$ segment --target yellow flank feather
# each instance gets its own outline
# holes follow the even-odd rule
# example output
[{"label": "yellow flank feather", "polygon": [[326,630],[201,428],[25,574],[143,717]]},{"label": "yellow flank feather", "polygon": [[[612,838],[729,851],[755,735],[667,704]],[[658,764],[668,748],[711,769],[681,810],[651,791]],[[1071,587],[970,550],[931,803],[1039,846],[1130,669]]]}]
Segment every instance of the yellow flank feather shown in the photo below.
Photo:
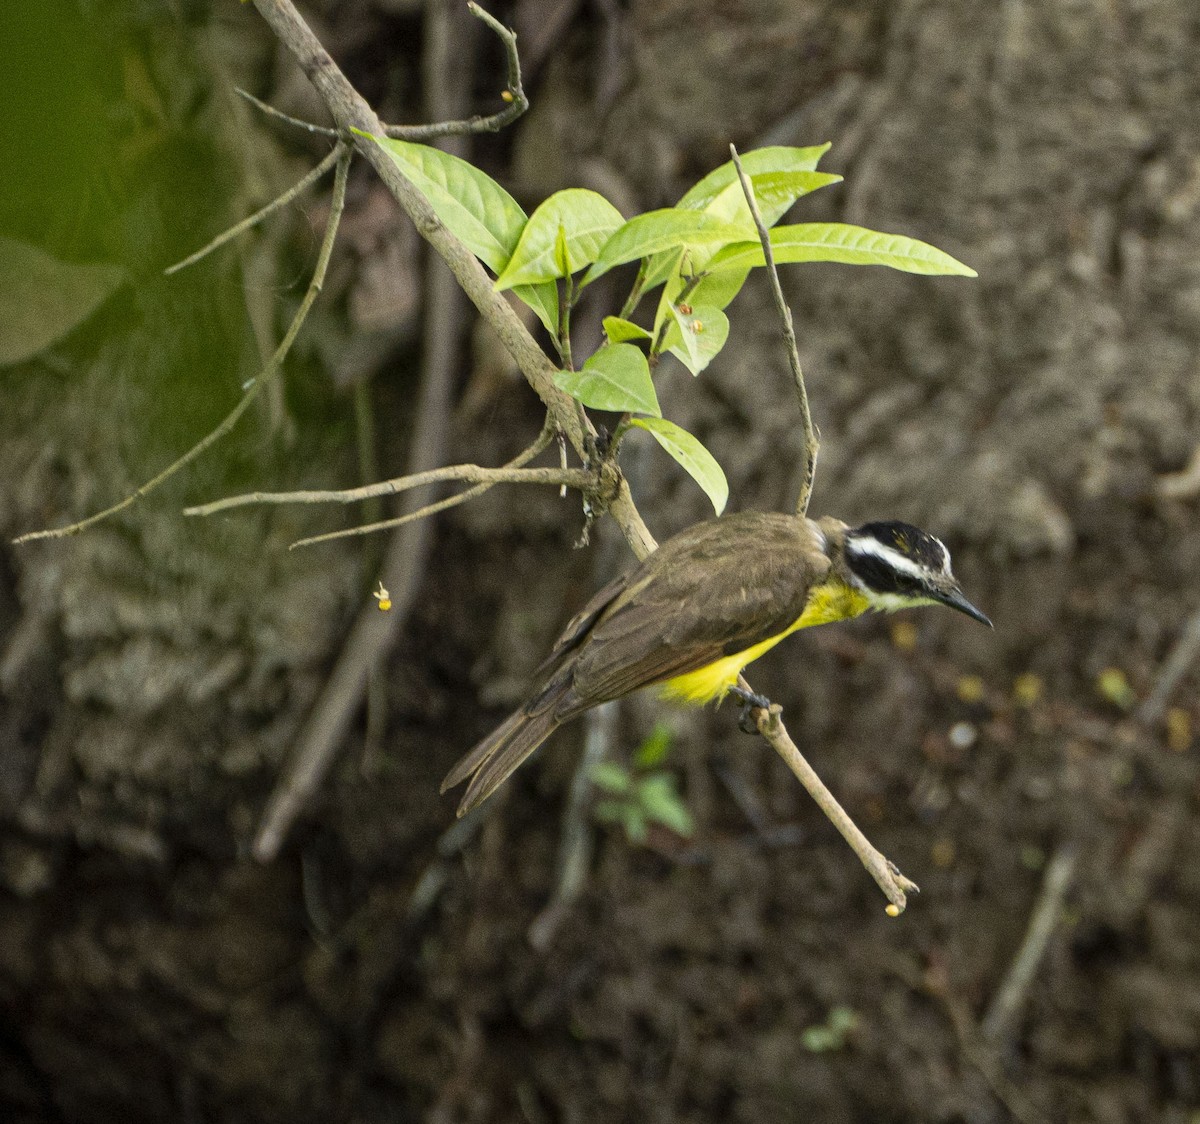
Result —
[{"label": "yellow flank feather", "polygon": [[694,705],[702,705],[711,701],[719,701],[737,681],[738,676],[744,668],[793,632],[799,629],[838,621],[858,616],[870,606],[867,596],[847,585],[834,581],[813,589],[801,616],[783,631],[744,650],[721,658],[700,669],[667,680],[659,686],[659,692],[665,698]]}]

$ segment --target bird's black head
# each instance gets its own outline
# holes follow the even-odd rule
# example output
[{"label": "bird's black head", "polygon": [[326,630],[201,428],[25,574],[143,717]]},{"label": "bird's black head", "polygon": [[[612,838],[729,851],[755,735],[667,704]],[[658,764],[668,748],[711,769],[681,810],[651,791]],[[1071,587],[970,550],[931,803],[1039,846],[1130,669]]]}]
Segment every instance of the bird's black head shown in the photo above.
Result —
[{"label": "bird's black head", "polygon": [[918,605],[938,603],[954,608],[991,627],[991,621],[966,599],[951,571],[949,551],[939,539],[911,525],[900,522],[873,522],[846,532],[843,551],[845,562],[853,581],[876,609],[888,611]]}]

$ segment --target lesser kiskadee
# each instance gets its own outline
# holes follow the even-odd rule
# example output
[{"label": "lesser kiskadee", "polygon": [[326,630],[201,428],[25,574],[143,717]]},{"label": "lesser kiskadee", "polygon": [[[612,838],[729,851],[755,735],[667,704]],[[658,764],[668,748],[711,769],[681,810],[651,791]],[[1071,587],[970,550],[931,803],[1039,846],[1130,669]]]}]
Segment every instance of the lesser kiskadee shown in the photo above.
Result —
[{"label": "lesser kiskadee", "polygon": [[[745,667],[797,629],[855,617],[870,609],[886,611],[928,604],[943,603],[991,627],[989,619],[966,599],[951,571],[949,552],[938,538],[902,522],[873,522],[855,529],[829,516],[815,520],[795,515],[744,512],[699,523],[670,538],[638,566],[607,584],[567,626],[536,674],[534,691],[522,706],[459,761],[444,780],[441,791],[472,778],[457,812],[460,816],[486,799],[555,729],[593,707],[655,684],[664,696],[696,705],[718,700],[737,688],[737,678]],[[751,695],[747,701],[761,706],[767,701]]]}]

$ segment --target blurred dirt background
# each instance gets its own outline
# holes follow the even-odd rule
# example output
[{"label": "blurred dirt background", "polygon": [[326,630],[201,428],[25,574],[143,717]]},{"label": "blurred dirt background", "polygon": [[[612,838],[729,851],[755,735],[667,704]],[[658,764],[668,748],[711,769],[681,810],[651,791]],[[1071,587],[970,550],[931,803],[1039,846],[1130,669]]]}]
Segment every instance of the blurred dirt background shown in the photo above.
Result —
[{"label": "blurred dirt background", "polygon": [[[901,517],[945,537],[967,592],[998,624],[993,633],[936,610],[812,631],[773,651],[752,676],[855,819],[923,890],[900,920],[771,750],[737,731],[731,709],[685,716],[638,699],[590,728],[625,762],[660,718],[675,730],[671,767],[698,825],[690,841],[656,831],[643,847],[594,822],[579,896],[556,907],[561,823],[585,728],[562,732],[461,837],[438,779],[511,706],[560,625],[628,555],[607,527],[582,551],[577,500],[507,490],[438,518],[413,560],[417,594],[315,800],[267,865],[248,854],[265,805],[369,598],[388,546],[372,539],[288,553],[290,541],[373,513],[296,507],[187,521],[183,505],[250,488],[342,487],[403,472],[421,424],[432,314],[452,328],[443,460],[499,464],[535,437],[538,405],[465,310],[433,310],[423,248],[368,169],[357,165],[330,280],[278,391],[210,455],[147,502],[73,540],[0,548],[0,1117],[7,1121],[360,1122],[1042,1121],[1195,1123],[1200,1117],[1200,755],[1195,666],[1160,700],[1165,662],[1200,608],[1200,112],[1200,11],[1192,0],[851,0],[843,3],[521,0],[492,10],[518,28],[533,110],[507,133],[475,140],[469,154],[531,208],[561,186],[601,189],[627,213],[670,203],[737,145],[834,143],[822,166],[847,180],[800,203],[797,216],[856,222],[933,241],[979,270],[977,282],[820,265],[784,271],[823,447],[813,508],[849,521]],[[52,254],[44,290],[93,285],[80,262],[116,268],[95,313],[36,348],[10,320],[0,384],[0,531],[4,538],[94,512],[149,477],[216,423],[278,340],[312,270],[329,188],[177,278],[160,271],[275,194],[325,153],[322,141],[262,118],[232,93],[238,84],[286,111],[319,121],[320,106],[249,6],[21,0],[0,14],[0,51],[12,96],[1,120],[0,234]],[[731,344],[698,381],[676,367],[659,377],[664,412],[708,442],[730,476],[733,508],[791,506],[800,440],[785,360],[764,284],[751,283],[731,309]],[[459,98],[472,113],[499,109],[503,57],[460,6],[412,0],[330,0],[306,9],[326,45],[387,121],[421,121]],[[630,446],[626,469],[658,538],[706,514],[704,497],[656,448]],[[1010,1008],[1002,996],[1040,901],[1054,930]],[[606,311],[583,310],[582,345]]]}]

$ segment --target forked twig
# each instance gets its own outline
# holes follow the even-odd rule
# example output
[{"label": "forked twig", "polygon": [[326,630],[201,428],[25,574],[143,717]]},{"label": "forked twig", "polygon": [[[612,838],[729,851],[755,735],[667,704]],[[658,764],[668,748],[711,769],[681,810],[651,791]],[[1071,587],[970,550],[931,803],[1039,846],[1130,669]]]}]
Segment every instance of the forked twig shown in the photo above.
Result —
[{"label": "forked twig", "polygon": [[472,15],[479,19],[500,38],[505,48],[508,70],[506,107],[495,114],[454,121],[439,122],[423,125],[388,125],[385,130],[387,137],[411,141],[423,141],[450,136],[458,136],[498,131],[506,127],[525,113],[530,105],[523,88],[519,55],[517,49],[515,32],[506,27],[472,1],[468,6]]},{"label": "forked twig", "polygon": [[782,326],[784,339],[798,399],[804,438],[804,472],[796,504],[796,513],[802,516],[807,513],[812,491],[820,445],[819,433],[813,424],[790,311],[784,298],[774,259],[769,233],[764,223],[754,195],[753,185],[744,170],[735,147],[731,144],[730,149],[734,165],[763,249],[766,271]]},{"label": "forked twig", "polygon": [[[489,471],[498,478],[484,481],[465,491],[430,503],[415,510],[390,519],[301,539],[291,544],[289,550],[349,537],[355,537],[397,527],[432,515],[476,498],[503,480],[499,478],[519,471],[520,464],[538,455],[549,441],[540,437],[536,443],[507,465],[499,469]],[[560,483],[565,476],[571,476],[571,486],[586,488],[594,482],[594,477],[585,470],[538,469],[526,471],[537,477],[544,472],[545,478],[532,480],[518,476],[518,482]]]},{"label": "forked twig", "polygon": [[528,469],[521,466],[548,446],[553,430],[536,451],[523,453],[516,461],[494,468],[470,464],[455,465],[349,489],[282,492],[255,492],[229,497],[184,509],[184,514],[190,516],[207,516],[230,509],[254,505],[313,504],[332,503],[347,504],[381,496],[393,495],[430,483],[457,481],[473,484],[530,483],[558,485],[583,489],[595,484],[594,474],[582,469],[549,467]]},{"label": "forked twig", "polygon": [[197,262],[250,228],[256,225],[275,211],[285,206],[305,190],[324,176],[337,162],[344,149],[340,145],[334,147],[321,161],[299,181],[261,209],[221,233],[203,247],[181,261],[166,268],[163,274],[171,275]]},{"label": "forked twig", "polygon": [[345,201],[347,182],[352,150],[339,144],[335,150],[337,154],[337,167],[327,223],[314,271],[308,287],[283,339],[270,359],[246,390],[239,402],[215,428],[179,458],[135,491],[107,509],[65,527],[30,532],[13,540],[14,545],[41,539],[54,539],[73,535],[131,506],[199,456],[229,432],[263,390],[277,375],[322,287],[331,256]]}]

